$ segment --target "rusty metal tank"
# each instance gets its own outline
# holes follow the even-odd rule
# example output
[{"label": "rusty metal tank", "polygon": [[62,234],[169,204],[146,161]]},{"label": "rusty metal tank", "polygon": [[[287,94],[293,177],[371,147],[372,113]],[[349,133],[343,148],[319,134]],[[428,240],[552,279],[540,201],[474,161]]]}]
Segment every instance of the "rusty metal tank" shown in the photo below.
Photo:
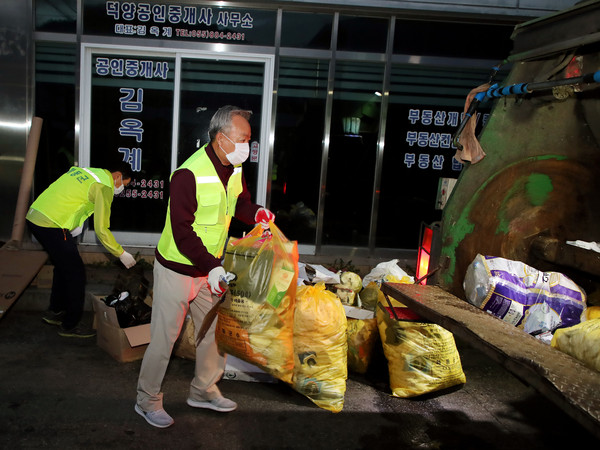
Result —
[{"label": "rusty metal tank", "polygon": [[[566,241],[600,242],[600,83],[583,83],[575,86],[539,90],[523,95],[506,95],[496,100],[488,121],[478,140],[487,155],[479,162],[465,167],[444,209],[439,231],[439,269],[435,281],[440,287],[461,298],[466,298],[462,285],[466,269],[478,253],[522,261],[541,270],[559,271],[569,276],[588,292],[588,304],[599,304],[600,257],[565,245]],[[600,1],[579,2],[570,9],[516,26],[513,33],[514,49],[507,59],[511,66],[509,74],[502,84],[535,83],[563,79],[573,75],[571,71],[579,69],[582,74],[600,71]]]}]

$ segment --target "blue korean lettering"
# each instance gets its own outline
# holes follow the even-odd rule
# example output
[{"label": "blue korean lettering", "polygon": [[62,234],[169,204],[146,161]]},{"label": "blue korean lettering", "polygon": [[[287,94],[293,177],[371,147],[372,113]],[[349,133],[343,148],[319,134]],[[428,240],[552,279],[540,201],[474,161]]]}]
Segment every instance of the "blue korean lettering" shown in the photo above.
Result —
[{"label": "blue korean lettering", "polygon": [[135,26],[131,24],[125,24],[124,26],[124,30],[123,34],[128,35],[134,35],[135,33]]},{"label": "blue korean lettering", "polygon": [[126,60],[125,61],[125,75],[128,77],[135,77],[138,75],[139,65],[139,61],[137,60],[128,59]]},{"label": "blue korean lettering", "polygon": [[451,134],[447,133],[442,133],[441,135],[440,133],[440,138],[439,147],[442,148],[449,149],[451,146],[452,137]]},{"label": "blue korean lettering", "polygon": [[166,5],[153,5],[152,7],[153,21],[157,23],[164,23],[166,19],[166,13],[167,9]]},{"label": "blue korean lettering", "polygon": [[151,34],[157,37],[160,35],[160,28],[157,26],[151,26],[150,29],[150,34]]},{"label": "blue korean lettering", "polygon": [[168,19],[169,23],[174,24],[176,24],[180,22],[182,17],[182,7],[177,5],[169,5],[168,15]]},{"label": "blue korean lettering", "polygon": [[165,37],[172,37],[172,28],[170,27],[163,27],[162,32],[162,36]]},{"label": "blue korean lettering", "polygon": [[253,26],[253,19],[249,13],[246,13],[242,18],[242,22],[241,27],[244,28],[252,28]]},{"label": "blue korean lettering", "polygon": [[133,172],[141,172],[142,152],[142,148],[129,148],[119,147],[118,151],[123,154],[123,161],[127,163],[131,166]]},{"label": "blue korean lettering", "polygon": [[452,160],[452,170],[455,171],[461,171],[463,167],[463,164],[461,163],[453,157]]},{"label": "blue korean lettering", "polygon": [[183,18],[183,22],[191,25],[195,25],[197,22],[197,8],[194,6],[185,6],[184,9]]},{"label": "blue korean lettering", "polygon": [[439,126],[443,126],[445,125],[446,117],[446,112],[444,111],[436,111],[436,112],[434,116],[434,125]]},{"label": "blue korean lettering", "polygon": [[136,29],[138,37],[139,36],[145,36],[146,34],[146,25],[137,25]]},{"label": "blue korean lettering", "polygon": [[482,124],[484,127],[487,123],[490,115],[489,113],[485,113],[483,116],[482,123]]},{"label": "blue korean lettering", "polygon": [[151,61],[140,61],[139,64],[140,64],[139,75],[145,78],[152,78],[153,72],[153,62]]},{"label": "blue korean lettering", "polygon": [[438,148],[439,146],[440,140],[441,138],[440,133],[430,133],[429,136],[429,142],[428,146],[432,148]]},{"label": "blue korean lettering", "polygon": [[157,62],[154,70],[153,77],[161,78],[166,80],[168,71],[169,70],[167,62]]},{"label": "blue korean lettering", "polygon": [[210,25],[212,24],[212,19],[213,15],[212,8],[204,8],[204,7],[200,9],[200,13],[198,18],[198,22],[199,24]]},{"label": "blue korean lettering", "polygon": [[124,60],[122,59],[111,59],[110,62],[111,75],[113,76],[117,76],[118,77],[123,76]]},{"label": "blue korean lettering", "polygon": [[420,110],[418,109],[410,109],[408,115],[408,119],[413,125],[420,120]]},{"label": "blue korean lettering", "polygon": [[150,20],[151,16],[151,8],[150,4],[146,3],[140,3],[137,5],[138,19],[139,21],[143,22],[147,22]]},{"label": "blue korean lettering", "polygon": [[118,1],[107,1],[106,4],[106,12],[108,16],[112,16],[115,20],[119,19],[120,10],[120,6]]},{"label": "blue korean lettering", "polygon": [[422,112],[421,123],[424,125],[431,125],[432,123],[433,115],[433,111],[431,110],[423,110]]},{"label": "blue korean lettering", "polygon": [[125,20],[131,21],[131,20],[135,19],[136,5],[135,3],[127,2],[123,2],[121,6],[122,15],[122,19]]},{"label": "blue korean lettering", "polygon": [[138,87],[137,92],[137,99],[133,99],[136,94],[136,90],[132,88],[120,88],[120,92],[125,95],[119,98],[120,106],[120,110],[126,112],[126,111],[135,112],[142,112],[143,108],[143,89]]},{"label": "blue korean lettering", "polygon": [[454,111],[448,113],[448,118],[447,125],[454,126],[458,126],[459,120],[459,113]]},{"label": "blue korean lettering", "polygon": [[411,168],[414,164],[416,160],[416,155],[413,153],[405,153],[404,160],[404,164],[409,168]]},{"label": "blue korean lettering", "polygon": [[119,134],[122,136],[132,136],[136,138],[136,142],[141,142],[143,133],[142,125],[143,125],[141,121],[137,119],[128,118],[124,119],[120,122],[121,126],[119,129]]},{"label": "blue korean lettering", "polygon": [[427,169],[429,166],[430,155],[428,154],[419,154],[418,163],[418,167],[421,169]]},{"label": "blue korean lettering", "polygon": [[89,178],[87,174],[80,169],[76,168],[71,168],[68,173],[71,177],[75,177],[76,180],[80,183],[81,183]]},{"label": "blue korean lettering", "polygon": [[443,155],[435,155],[432,159],[432,168],[435,170],[442,170],[443,168],[443,164],[445,159]]},{"label": "blue korean lettering", "polygon": [[216,24],[224,27],[228,26],[229,22],[229,12],[225,11],[219,11],[218,14],[216,21]]},{"label": "blue korean lettering", "polygon": [[418,135],[418,133],[414,131],[408,131],[407,133],[406,140],[409,144],[409,146],[413,146],[417,141]]},{"label": "blue korean lettering", "polygon": [[115,32],[115,34],[124,34],[125,30],[125,25],[123,24],[115,24],[114,30]]},{"label": "blue korean lettering", "polygon": [[428,146],[429,138],[429,133],[427,132],[419,132],[418,134],[417,145],[420,147],[426,147]]},{"label": "blue korean lettering", "polygon": [[241,17],[241,13],[237,12],[231,12],[229,16],[229,22],[233,28],[237,28],[240,24],[242,21]]},{"label": "blue korean lettering", "polygon": [[109,74],[109,59],[105,57],[97,57],[96,60],[96,73],[101,76],[104,76]]}]

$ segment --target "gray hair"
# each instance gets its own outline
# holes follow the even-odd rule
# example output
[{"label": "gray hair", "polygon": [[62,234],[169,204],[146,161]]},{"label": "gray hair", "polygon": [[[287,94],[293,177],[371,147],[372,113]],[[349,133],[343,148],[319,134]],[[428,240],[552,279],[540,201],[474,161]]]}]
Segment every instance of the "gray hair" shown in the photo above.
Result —
[{"label": "gray hair", "polygon": [[242,109],[238,107],[230,105],[226,105],[218,109],[211,119],[210,121],[208,135],[211,142],[215,139],[218,132],[225,131],[229,131],[233,117],[237,115],[241,116],[247,120],[249,120],[252,114],[252,111]]}]

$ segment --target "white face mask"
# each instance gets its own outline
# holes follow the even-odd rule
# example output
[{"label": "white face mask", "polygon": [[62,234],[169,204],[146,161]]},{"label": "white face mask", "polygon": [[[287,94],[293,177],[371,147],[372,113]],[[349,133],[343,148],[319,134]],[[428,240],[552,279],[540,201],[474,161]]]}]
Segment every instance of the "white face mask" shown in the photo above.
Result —
[{"label": "white face mask", "polygon": [[235,148],[234,151],[228,154],[221,148],[221,150],[225,153],[226,157],[232,165],[237,165],[241,164],[246,161],[249,155],[249,143],[235,143],[228,137],[223,133],[222,133],[230,142],[234,144]]},{"label": "white face mask", "polygon": [[115,196],[119,195],[124,189],[124,184],[121,184],[121,186],[117,187],[115,181],[115,185],[114,194]]}]

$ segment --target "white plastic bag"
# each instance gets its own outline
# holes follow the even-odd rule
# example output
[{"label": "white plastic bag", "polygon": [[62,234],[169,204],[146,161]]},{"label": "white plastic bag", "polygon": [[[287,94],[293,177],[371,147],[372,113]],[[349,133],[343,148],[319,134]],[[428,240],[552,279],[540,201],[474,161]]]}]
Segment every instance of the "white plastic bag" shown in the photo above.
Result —
[{"label": "white plastic bag", "polygon": [[394,259],[390,261],[379,263],[376,267],[372,269],[370,273],[363,278],[363,287],[367,287],[369,283],[374,282],[380,287],[382,282],[396,282],[401,283],[414,284],[414,278],[409,275],[397,265],[399,259]]}]

